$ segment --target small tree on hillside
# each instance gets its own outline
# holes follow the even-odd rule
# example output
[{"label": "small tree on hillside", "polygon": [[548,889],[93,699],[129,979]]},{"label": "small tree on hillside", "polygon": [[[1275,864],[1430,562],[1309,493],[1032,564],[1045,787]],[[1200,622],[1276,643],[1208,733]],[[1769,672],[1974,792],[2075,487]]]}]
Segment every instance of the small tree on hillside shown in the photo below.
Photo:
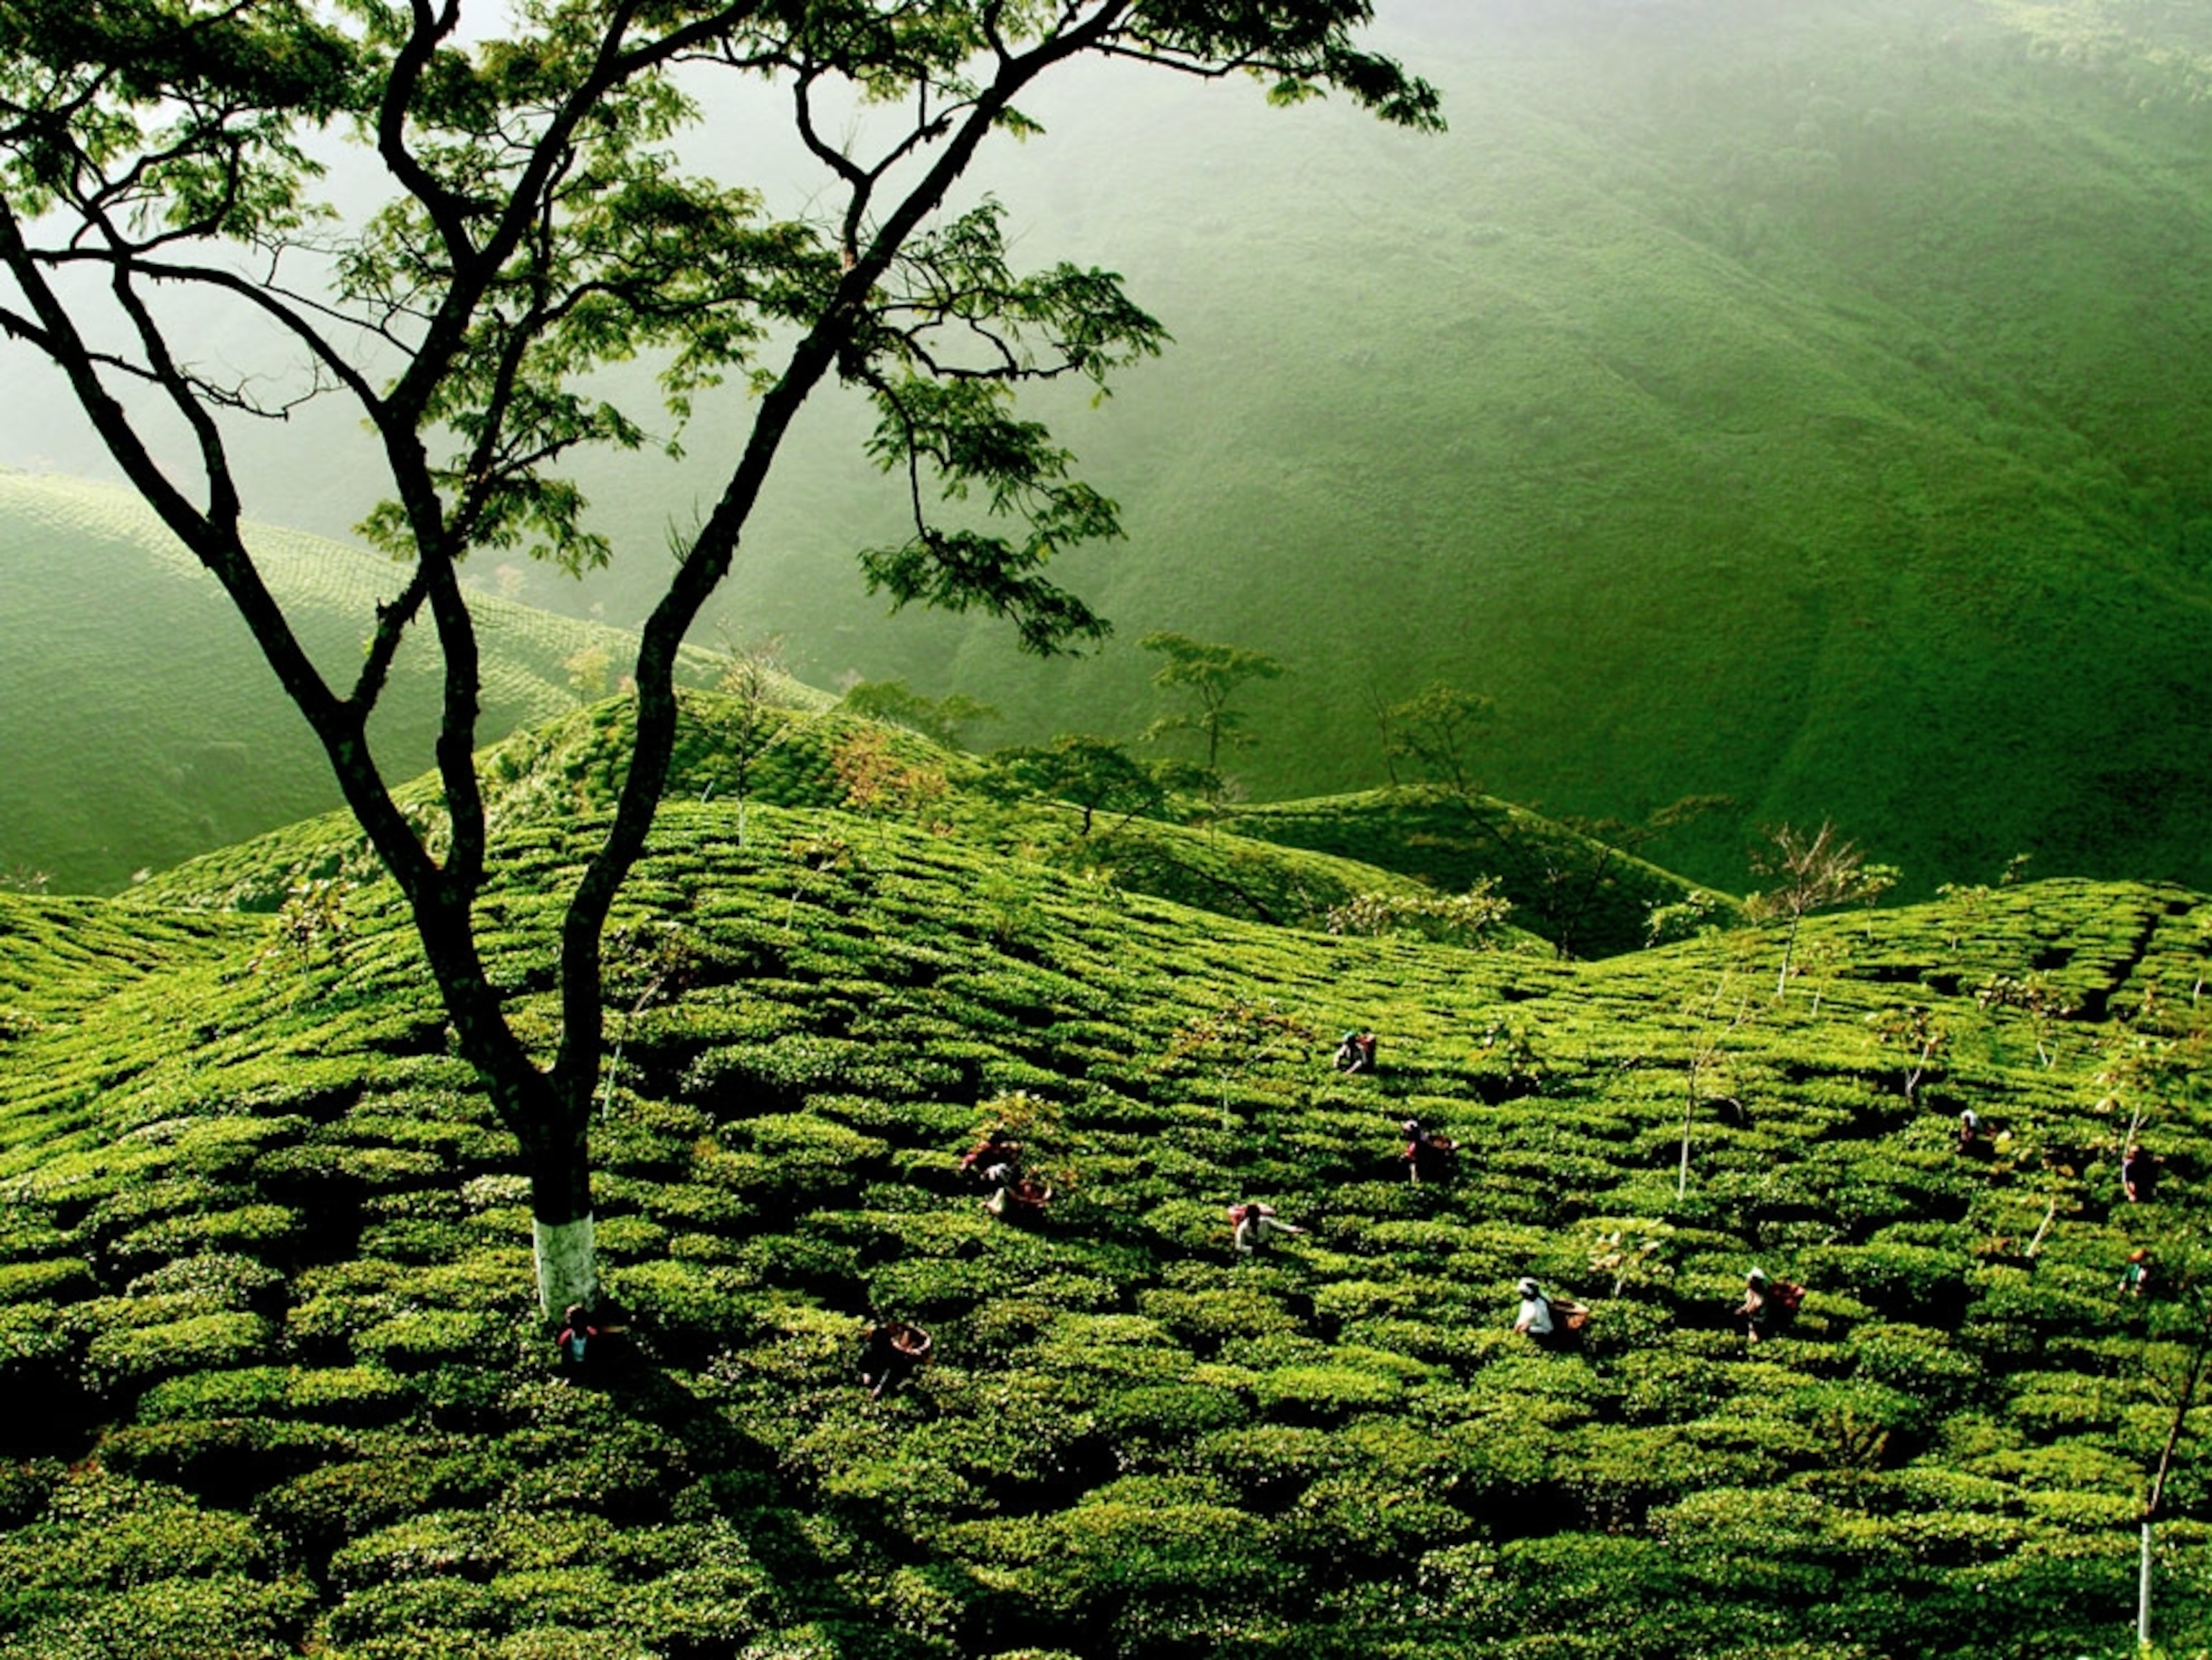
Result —
[{"label": "small tree on hillside", "polygon": [[810,725],[813,718],[800,718],[780,706],[789,685],[782,636],[771,636],[750,645],[726,647],[727,661],[716,686],[732,702],[733,717],[722,726],[715,754],[721,766],[718,783],[726,785],[737,806],[737,842],[741,848],[746,845],[748,809],[757,766],[770,751]]},{"label": "small tree on hillside", "polygon": [[1776,878],[1771,888],[1747,900],[1745,911],[1756,920],[1780,918],[1787,921],[1784,954],[1774,991],[1778,998],[1785,995],[1800,929],[1806,915],[1852,903],[1871,904],[1894,886],[1899,874],[1891,867],[1868,863],[1859,846],[1842,837],[1832,821],[1824,821],[1817,830],[1807,834],[1785,823],[1769,833],[1774,852],[1754,855],[1752,863],[1754,873]]},{"label": "small tree on hillside", "polygon": [[1097,814],[1119,815],[1115,829],[1134,817],[1158,814],[1166,803],[1169,791],[1159,768],[1142,761],[1110,740],[1080,734],[1061,734],[1046,746],[1001,749],[992,754],[985,788],[1000,799],[1047,798],[1075,806],[1079,814],[1079,836],[1089,839]]},{"label": "small tree on hillside", "polygon": [[[899,481],[912,532],[862,557],[869,585],[895,600],[1000,615],[1040,653],[1101,638],[1104,621],[1042,573],[1055,552],[1119,531],[1115,506],[1072,475],[1073,456],[1010,406],[1017,387],[1051,378],[1094,382],[1160,349],[1164,333],[1103,270],[1016,270],[996,202],[945,211],[989,138],[1037,131],[1022,101],[1083,60],[1259,80],[1280,103],[1336,89],[1393,122],[1437,126],[1435,93],[1357,42],[1369,0],[821,0],[770,4],[699,0],[20,0],[0,11],[0,336],[50,363],[131,485],[222,587],[326,754],[345,800],[406,900],[459,1046],[520,1146],[531,1179],[540,1297],[552,1309],[594,1294],[589,1124],[606,1039],[602,936],[611,906],[645,846],[675,751],[677,650],[727,573],[793,420],[832,379],[868,397],[878,418],[868,452]],[[476,912],[496,867],[478,772],[481,638],[462,573],[471,553],[523,548],[578,573],[613,555],[566,466],[583,452],[674,447],[649,421],[681,422],[727,381],[745,422],[641,631],[635,733],[618,801],[559,922],[559,1021],[548,1045],[515,1027],[479,948]],[[318,664],[270,589],[243,530],[251,508],[234,451],[239,428],[328,391],[362,421],[390,488],[362,528],[401,567],[353,663]],[[688,164],[751,148],[698,136],[708,100],[728,86],[779,93],[799,149],[820,167],[799,217],[775,218],[761,192]],[[421,762],[377,753],[369,729],[404,640],[428,633],[444,679],[434,762],[450,836],[426,846],[392,792]],[[352,142],[386,194],[375,212],[343,220],[315,194],[332,132]],[[262,358],[303,366],[289,387],[232,373],[204,342],[259,330]],[[603,369],[649,359],[663,409],[624,406]],[[189,336],[170,321],[179,293],[228,312]]]},{"label": "small tree on hillside", "polygon": [[1563,815],[1547,822],[1486,796],[1474,766],[1479,748],[1495,720],[1495,705],[1490,698],[1439,680],[1413,698],[1392,704],[1370,698],[1394,785],[1398,760],[1404,760],[1462,809],[1474,839],[1468,844],[1500,875],[1530,928],[1548,940],[1562,958],[1583,954],[1596,937],[1604,902],[1628,863],[1641,849],[1727,803],[1725,797],[1687,795],[1638,820]]},{"label": "small tree on hillside", "polygon": [[968,727],[1000,718],[997,709],[959,693],[935,700],[913,691],[904,681],[860,682],[846,690],[839,706],[847,712],[906,727],[948,748],[965,748],[964,737]]},{"label": "small tree on hillside", "polygon": [[2078,1005],[2072,994],[2042,972],[2033,970],[2024,976],[1993,975],[1975,992],[1978,1005],[1986,1010],[2010,1008],[2021,1010],[2027,1018],[2039,1063],[2047,1069],[2055,1064],[2055,1033],[2058,1023],[2075,1014]]},{"label": "small tree on hillside", "polygon": [[1553,845],[1533,860],[1535,886],[1525,908],[1562,955],[1580,955],[1589,937],[1601,902],[1629,862],[1649,845],[1727,803],[1726,797],[1691,794],[1663,805],[1640,820],[1564,815],[1553,821],[1582,841]]},{"label": "small tree on hillside", "polygon": [[878,819],[894,811],[910,811],[945,797],[949,784],[942,769],[901,758],[884,728],[870,725],[856,729],[835,748],[830,757],[832,769],[840,784],[847,807],[866,818]]},{"label": "small tree on hillside", "polygon": [[1291,1050],[1311,1047],[1317,1036],[1307,1021],[1281,1008],[1274,1000],[1238,998],[1216,1009],[1188,1017],[1176,1031],[1160,1062],[1163,1070],[1184,1062],[1212,1069],[1219,1084],[1223,1128],[1231,1125],[1230,1092],[1233,1082],[1270,1058]]},{"label": "small tree on hillside", "polygon": [[1476,744],[1495,722],[1495,705],[1490,698],[1436,681],[1411,700],[1389,706],[1382,714],[1385,758],[1411,760],[1430,780],[1468,800],[1480,792],[1472,768]]},{"label": "small tree on hillside", "polygon": [[1362,697],[1376,725],[1377,753],[1383,760],[1388,784],[1395,789],[1401,782],[1395,744],[1395,706],[1384,694],[1373,679],[1370,677],[1363,681]]},{"label": "small tree on hillside", "polygon": [[2153,1640],[2154,1531],[2183,1472],[2191,1439],[2203,1430],[2212,1362],[2212,1266],[2196,1241],[2177,1239],[2158,1253],[2158,1292],[2148,1303],[2146,1338],[2141,1361],[2141,1381],[2148,1395],[2161,1409],[2156,1440],[2142,1449],[2148,1473],[2141,1511],[2136,1639],[2147,1653]]},{"label": "small tree on hillside", "polygon": [[1908,1057],[1903,1080],[1903,1097],[1908,1104],[1914,1103],[1917,1087],[1936,1057],[1950,1042],[1950,1032],[1938,1015],[1926,1005],[1916,1004],[1878,1010],[1866,1017],[1869,1028],[1881,1043],[1903,1050]]},{"label": "small tree on hillside", "polygon": [[1692,1044],[1684,1068],[1684,1112],[1680,1136],[1677,1191],[1678,1202],[1686,1197],[1692,1129],[1698,1115],[1707,1106],[1725,1102],[1741,1112],[1741,1101],[1722,1087],[1729,1069],[1728,1039],[1755,1018],[1748,995],[1737,997],[1732,1011],[1729,1006],[1734,979],[1733,972],[1725,969],[1719,973],[1708,997],[1685,1008],[1695,1021]]},{"label": "small tree on hillside", "polygon": [[1285,664],[1267,654],[1222,644],[1200,641],[1176,632],[1156,632],[1141,638],[1139,646],[1166,657],[1165,664],[1154,674],[1152,684],[1166,691],[1187,694],[1197,706],[1155,719],[1145,735],[1149,740],[1186,732],[1197,735],[1204,748],[1204,770],[1218,776],[1222,748],[1249,748],[1258,738],[1245,728],[1243,711],[1229,707],[1230,700],[1243,686],[1258,680],[1273,680],[1287,672]]}]

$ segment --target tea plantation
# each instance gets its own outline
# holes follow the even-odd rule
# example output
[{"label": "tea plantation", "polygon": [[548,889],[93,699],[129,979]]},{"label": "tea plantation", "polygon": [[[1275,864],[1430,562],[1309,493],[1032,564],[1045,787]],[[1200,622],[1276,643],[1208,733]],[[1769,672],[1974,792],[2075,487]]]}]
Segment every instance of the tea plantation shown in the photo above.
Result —
[{"label": "tea plantation", "polygon": [[[1187,872],[1207,848],[1298,927],[1137,893],[1042,809],[991,817],[962,798],[864,818],[835,805],[793,742],[774,806],[706,791],[696,753],[616,922],[612,1075],[594,1137],[606,1333],[586,1374],[564,1381],[532,1292],[529,1221],[512,1146],[456,1058],[395,900],[327,821],[176,870],[115,901],[0,899],[0,1656],[1066,1660],[1143,1657],[2117,1656],[2133,1651],[2138,1515],[2174,1418],[2209,1163],[2202,1059],[2212,903],[2182,889],[2057,880],[1809,922],[1778,997],[1779,938],[1739,930],[1583,965],[1512,934],[1493,950],[1323,932],[1320,885],[1402,882],[1346,862],[1156,826]],[[547,1029],[550,907],[586,845],[596,741],[580,727],[502,751],[512,879],[484,906],[489,956],[525,1029]],[[2178,1656],[2212,1632],[2212,1416],[2188,1414],[2156,1538],[2156,1629]],[[1056,1197],[1031,1224],[994,1218],[961,1180],[958,1155],[993,1124],[1011,1129]],[[934,1354],[879,1401],[855,1381],[862,1328],[877,1317],[927,1327]],[[1580,1348],[1551,1353],[1511,1330],[1522,1275],[1595,1311]],[[1753,1264],[1808,1287],[1796,1322],[1753,1345],[1734,1318]],[[1224,1212],[1250,1197],[1307,1231],[1240,1258]],[[1442,1177],[1414,1184],[1396,1156],[1408,1116],[1458,1143]],[[253,913],[307,874],[335,883],[319,928]],[[2163,1177],[2130,1203],[2116,1166],[2136,1123]],[[1360,1025],[1381,1035],[1375,1074],[1335,1072],[1336,1035]],[[2154,1253],[2148,1295],[2118,1289],[2134,1249]]]}]

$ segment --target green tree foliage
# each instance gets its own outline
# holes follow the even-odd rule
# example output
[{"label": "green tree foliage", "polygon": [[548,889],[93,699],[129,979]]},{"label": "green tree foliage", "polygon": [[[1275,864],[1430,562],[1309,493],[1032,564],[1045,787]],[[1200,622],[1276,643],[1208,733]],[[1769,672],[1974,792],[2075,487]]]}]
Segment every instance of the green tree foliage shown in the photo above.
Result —
[{"label": "green tree foliage", "polygon": [[1464,799],[1480,791],[1473,771],[1476,744],[1495,722],[1495,705],[1490,698],[1437,681],[1411,700],[1389,706],[1381,712],[1385,758],[1412,760],[1429,780],[1446,787]]},{"label": "green tree foliage", "polygon": [[1222,749],[1250,748],[1259,739],[1245,725],[1243,711],[1229,707],[1231,698],[1252,681],[1276,679],[1286,672],[1286,665],[1267,654],[1224,644],[1200,641],[1175,632],[1162,631],[1145,635],[1139,646],[1167,659],[1152,677],[1154,685],[1170,693],[1186,694],[1196,706],[1161,717],[1152,724],[1146,736],[1152,740],[1182,733],[1194,734],[1203,745],[1205,771],[1218,774]]},{"label": "green tree foliage", "polygon": [[845,712],[873,720],[888,722],[908,728],[947,748],[961,748],[968,727],[1000,718],[999,712],[988,704],[957,693],[936,700],[915,692],[903,680],[884,682],[860,682],[847,690],[839,706]]},{"label": "green tree foliage", "polygon": [[793,717],[781,706],[792,684],[784,666],[782,639],[774,636],[750,644],[727,646],[726,663],[716,687],[732,700],[732,718],[722,724],[716,749],[723,765],[720,776],[707,788],[725,785],[738,804],[737,838],[741,848],[745,843],[747,804],[757,766],[768,751],[804,729],[807,723]]},{"label": "green tree foliage", "polygon": [[1513,904],[1497,892],[1497,881],[1486,877],[1460,895],[1368,893],[1358,894],[1327,912],[1326,925],[1331,934],[1377,936],[1400,935],[1480,948],[1498,943]]},{"label": "green tree foliage", "polygon": [[1064,802],[1079,809],[1079,835],[1089,838],[1098,814],[1117,815],[1123,824],[1131,817],[1157,814],[1167,802],[1170,785],[1160,766],[1146,762],[1110,740],[1081,734],[1060,734],[1047,746],[1005,748],[993,753],[987,787],[1002,798],[1019,799],[1037,797]]},{"label": "green tree foliage", "polygon": [[[348,805],[401,887],[460,1047],[526,1154],[549,1306],[591,1295],[589,1120],[605,1045],[602,931],[647,839],[676,744],[676,651],[723,579],[794,417],[830,381],[861,390],[878,415],[868,451],[911,501],[911,534],[861,556],[868,585],[894,600],[1000,615],[1038,653],[1099,639],[1105,622],[1044,572],[1054,553],[1118,531],[1114,505],[1073,476],[1072,456],[1012,403],[1021,385],[1053,378],[1093,383],[1159,349],[1164,334],[1109,271],[1015,269],[995,202],[948,214],[943,205],[994,133],[1034,130],[1019,100],[1078,60],[1106,58],[1207,76],[1248,71],[1281,101],[1337,89],[1390,121],[1435,125],[1434,92],[1357,43],[1364,0],[1086,0],[1056,7],[836,0],[800,7],[550,0],[481,22],[459,0],[362,0],[330,9],[302,0],[141,0],[98,6],[31,0],[0,11],[0,334],[52,364],[131,484],[221,585],[327,754]],[[520,548],[574,572],[613,556],[566,464],[590,451],[645,451],[729,380],[750,391],[749,423],[704,518],[682,538],[638,647],[634,751],[605,836],[572,883],[560,932],[556,1035],[533,1040],[512,1024],[483,955],[475,911],[495,863],[478,772],[481,638],[460,574],[471,553]],[[323,391],[348,400],[371,432],[389,490],[362,528],[407,572],[368,624],[368,648],[339,681],[310,658],[247,547],[235,430]],[[746,183],[694,171],[704,89],[716,77],[780,86],[799,142],[823,173],[804,217],[778,218]],[[434,848],[402,809],[366,735],[404,639],[427,633],[443,666],[443,714],[435,750],[444,832]],[[162,294],[182,288],[221,301],[304,373],[283,388],[222,371],[165,327]],[[331,132],[380,173],[384,203],[361,223],[339,224],[316,194]],[[659,410],[611,403],[595,372],[640,356],[657,366]]]}]

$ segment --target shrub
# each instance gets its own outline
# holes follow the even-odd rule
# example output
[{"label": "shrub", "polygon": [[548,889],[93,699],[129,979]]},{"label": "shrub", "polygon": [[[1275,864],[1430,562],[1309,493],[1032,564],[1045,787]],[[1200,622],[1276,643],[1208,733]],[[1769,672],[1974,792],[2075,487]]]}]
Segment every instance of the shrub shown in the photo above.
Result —
[{"label": "shrub", "polygon": [[136,1426],[111,1431],[101,1442],[101,1456],[114,1473],[185,1487],[210,1503],[247,1505],[263,1487],[344,1452],[343,1433],[325,1426],[252,1418],[222,1418]]},{"label": "shrub", "polygon": [[233,1572],[210,1576],[172,1578],[99,1595],[58,1599],[50,1617],[30,1624],[0,1648],[0,1654],[40,1657],[38,1660],[109,1660],[126,1655],[136,1660],[280,1660],[298,1651],[292,1637],[314,1604],[313,1592],[298,1580],[261,1581]]},{"label": "shrub", "polygon": [[0,1306],[0,1378],[24,1375],[33,1370],[49,1367],[70,1356],[74,1347],[59,1308],[47,1302],[23,1302]]},{"label": "shrub", "polygon": [[20,1527],[43,1512],[56,1486],[65,1477],[66,1467],[56,1460],[36,1460],[24,1463],[0,1462],[0,1530]]},{"label": "shrub", "polygon": [[47,1301],[85,1296],[94,1288],[90,1265],[80,1257],[57,1257],[11,1263],[0,1262],[0,1309],[9,1304],[36,1300]]},{"label": "shrub", "polygon": [[202,1314],[140,1327],[99,1331],[88,1344],[84,1363],[87,1376],[103,1393],[131,1388],[173,1373],[232,1366],[261,1357],[270,1346],[275,1328],[260,1316],[239,1312]]},{"label": "shrub", "polygon": [[1255,1285],[1238,1284],[1200,1291],[1159,1289],[1140,1293],[1139,1309],[1169,1331],[1209,1354],[1219,1347],[1296,1330],[1297,1318]]},{"label": "shrub", "polygon": [[1338,1419],[1354,1411],[1384,1408],[1395,1403],[1404,1390],[1401,1379],[1392,1372],[1340,1363],[1280,1366],[1262,1373],[1255,1384],[1255,1396],[1264,1410],[1289,1411],[1298,1416]]},{"label": "shrub", "polygon": [[1958,1253],[1895,1242],[1875,1242],[1863,1246],[1820,1246],[1808,1251],[1798,1277],[1814,1288],[1839,1290],[1863,1300],[1895,1321],[1955,1325],[1966,1304],[1965,1263]]},{"label": "shrub", "polygon": [[1945,1334],[1924,1327],[1905,1325],[1863,1326],[1854,1333],[1850,1342],[1861,1376],[1917,1397],[1922,1403],[1921,1427],[1949,1415],[1966,1400],[1984,1378],[1981,1367],[1972,1356],[1958,1351]]},{"label": "shrub", "polygon": [[515,1336],[508,1322],[488,1314],[418,1308],[404,1310],[364,1327],[353,1336],[353,1350],[361,1358],[400,1372],[422,1371],[449,1360],[465,1360],[478,1366],[499,1369],[509,1362],[515,1351]]},{"label": "shrub", "polygon": [[327,1566],[331,1580],[342,1590],[380,1583],[431,1579],[456,1574],[472,1578],[488,1578],[500,1560],[492,1541],[492,1518],[481,1513],[448,1511],[415,1516],[356,1539],[334,1553]]},{"label": "shrub", "polygon": [[0,1539],[0,1584],[114,1590],[169,1581],[252,1574],[264,1564],[264,1542],[244,1517],[201,1509],[175,1489],[92,1469],[74,1473],[52,1488],[44,1518]]},{"label": "shrub", "polygon": [[1052,1615],[1085,1622],[1120,1656],[1152,1653],[1267,1609],[1289,1589],[1291,1569],[1270,1548],[1269,1525],[1246,1512],[1221,1506],[1199,1484],[1171,1478],[1130,1476],[1092,1493],[1068,1509],[1036,1518],[963,1523],[951,1530],[951,1543],[1005,1565],[1002,1581],[1020,1602]]},{"label": "shrub", "polygon": [[132,1298],[185,1293],[208,1303],[228,1308],[240,1308],[283,1283],[283,1275],[258,1259],[230,1252],[213,1251],[177,1258],[131,1281],[125,1293]]},{"label": "shrub", "polygon": [[295,1241],[301,1224],[294,1210],[276,1204],[258,1203],[200,1214],[173,1216],[137,1229],[112,1242],[107,1248],[111,1255],[122,1259],[163,1259],[210,1250],[249,1249],[264,1251],[283,1249]]},{"label": "shrub", "polygon": [[1243,1424],[1250,1415],[1237,1394],[1219,1387],[1187,1382],[1133,1386],[1110,1394],[1096,1405],[1095,1416],[1099,1430],[1125,1445],[1165,1455],[1194,1440]]},{"label": "shrub", "polygon": [[344,1540],[360,1537],[428,1508],[439,1487],[434,1464],[428,1459],[387,1451],[374,1460],[325,1465],[269,1487],[258,1499],[255,1518],[309,1554],[327,1553]]},{"label": "shrub", "polygon": [[158,1423],[165,1421],[234,1417],[265,1412],[284,1401],[289,1380],[288,1370],[279,1366],[198,1372],[155,1385],[139,1401],[138,1417],[141,1423]]}]

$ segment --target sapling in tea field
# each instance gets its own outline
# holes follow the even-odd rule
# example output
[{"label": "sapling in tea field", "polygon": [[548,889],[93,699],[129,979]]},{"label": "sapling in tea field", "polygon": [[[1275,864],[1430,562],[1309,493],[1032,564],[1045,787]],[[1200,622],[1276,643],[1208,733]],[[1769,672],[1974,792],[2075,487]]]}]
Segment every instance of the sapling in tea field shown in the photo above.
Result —
[{"label": "sapling in tea field", "polygon": [[1210,1012],[1189,1017],[1177,1028],[1159,1063],[1163,1069],[1187,1062],[1214,1072],[1219,1084],[1222,1128],[1232,1128],[1230,1092],[1232,1083],[1270,1058],[1297,1048],[1310,1048],[1316,1040],[1316,1030],[1298,1015],[1285,1010],[1273,999],[1250,1000],[1240,998]]},{"label": "sapling in tea field", "polygon": [[269,944],[252,960],[255,972],[287,957],[303,973],[319,956],[336,967],[345,961],[346,902],[356,884],[341,877],[302,877],[292,882],[275,918],[274,935]]},{"label": "sapling in tea field", "polygon": [[707,786],[710,796],[718,783],[726,783],[737,805],[737,845],[746,845],[747,811],[755,766],[772,750],[809,728],[821,712],[803,717],[778,706],[776,700],[789,686],[781,636],[772,636],[750,645],[725,646],[728,661],[717,682],[717,688],[732,700],[732,717],[721,724],[716,754],[721,770],[718,779]]},{"label": "sapling in tea field", "polygon": [[2017,1009],[2027,1017],[2039,1063],[2046,1069],[2054,1065],[2056,1057],[2054,1036],[2057,1024],[2076,1014],[2079,1002],[2045,973],[2033,970],[2024,976],[1993,975],[1976,993],[1976,1003],[1982,1009]]},{"label": "sapling in tea field", "polygon": [[2136,1640],[2147,1651],[2153,1641],[2154,1533],[2173,1492],[2185,1478],[2199,1495],[2205,1486],[2191,1459],[2193,1433],[2202,1427],[2191,1420],[2206,1392],[2208,1370],[2212,1370],[2212,1265],[2197,1240],[2177,1234],[2158,1251],[2159,1289],[2148,1301],[2148,1330],[2140,1360],[2141,1385],[2163,1412],[2156,1442],[2138,1448],[2148,1469],[2140,1519]]},{"label": "sapling in tea field", "polygon": [[1729,1062],[1727,1046],[1730,1037],[1756,1019],[1748,992],[1737,997],[1733,1012],[1723,1016],[1732,989],[1732,973],[1723,969],[1703,1003],[1692,1003],[1684,1011],[1695,1016],[1691,1047],[1684,1066],[1684,1106],[1676,1195],[1678,1202],[1686,1197],[1692,1127],[1698,1112],[1705,1106],[1725,1102],[1741,1111],[1741,1103],[1732,1094],[1714,1093],[1711,1086],[1716,1078],[1725,1078]]},{"label": "sapling in tea field", "polygon": [[662,996],[679,992],[697,971],[702,960],[698,942],[690,932],[674,923],[636,922],[611,930],[607,941],[609,990],[615,991],[623,980],[634,980],[639,989],[624,1010],[622,1023],[608,1057],[599,1105],[602,1117],[610,1108],[621,1069],[623,1052],[637,1018]]},{"label": "sapling in tea field", "polygon": [[830,756],[832,768],[844,793],[845,805],[865,819],[878,821],[891,811],[915,812],[944,797],[950,787],[943,768],[901,758],[884,729],[870,724],[856,729],[836,745]]},{"label": "sapling in tea field", "polygon": [[1588,1263],[1593,1274],[1613,1275],[1610,1296],[1617,1300],[1632,1279],[1656,1283],[1660,1276],[1649,1271],[1658,1260],[1670,1227],[1662,1221],[1644,1221],[1627,1227],[1615,1228],[1599,1235],[1593,1243]]},{"label": "sapling in tea field", "polygon": [[1880,1009],[1867,1017],[1867,1025],[1878,1041],[1887,1046],[1901,1048],[1909,1057],[1902,1082],[1903,1097],[1909,1105],[1914,1102],[1917,1088],[1937,1055],[1949,1045],[1952,1033],[1936,1014],[1923,1003]]},{"label": "sapling in tea field", "polygon": [[1787,925],[1774,996],[1785,997],[1802,921],[1808,914],[1850,904],[1871,905],[1894,887],[1899,875],[1893,867],[1869,863],[1858,845],[1843,838],[1832,821],[1824,820],[1816,831],[1804,833],[1784,823],[1768,833],[1774,851],[1754,854],[1752,863],[1753,873],[1775,878],[1769,888],[1746,900],[1745,911],[1754,920],[1784,919]]}]

